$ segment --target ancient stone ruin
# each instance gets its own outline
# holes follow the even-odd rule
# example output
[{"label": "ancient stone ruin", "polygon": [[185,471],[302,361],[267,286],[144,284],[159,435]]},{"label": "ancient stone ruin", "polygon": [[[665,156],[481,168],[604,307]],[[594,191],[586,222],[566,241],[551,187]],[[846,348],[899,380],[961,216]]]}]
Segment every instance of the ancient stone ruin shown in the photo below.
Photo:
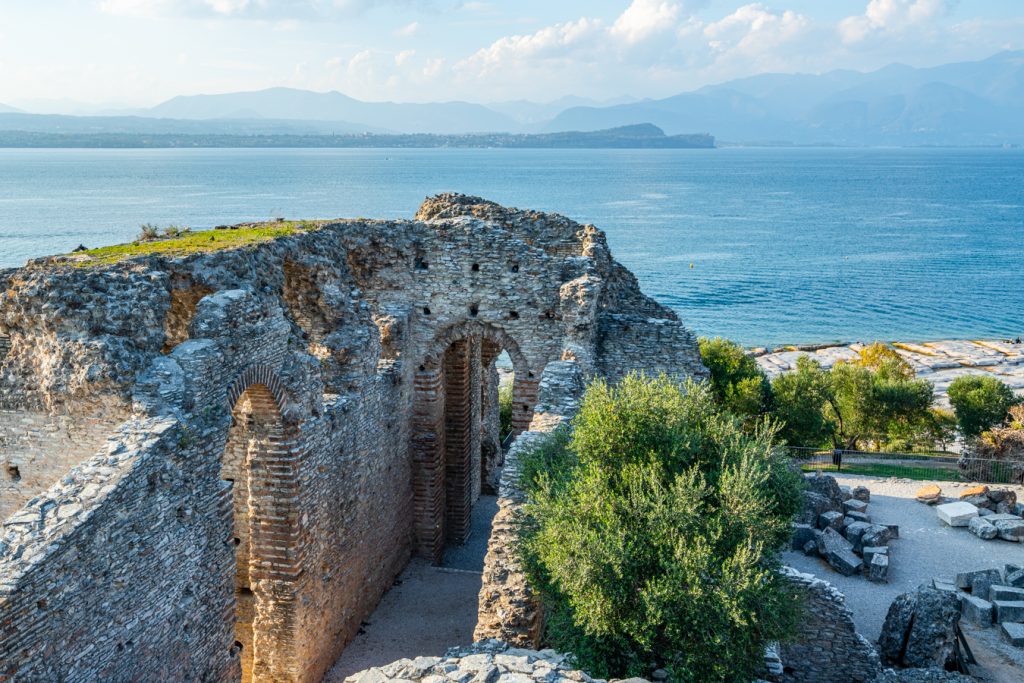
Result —
[{"label": "ancient stone ruin", "polygon": [[542,430],[553,414],[567,414],[586,379],[599,374],[615,380],[631,370],[704,377],[694,338],[673,313],[641,293],[634,276],[612,259],[603,232],[556,215],[507,209],[478,198],[444,194],[426,201],[413,221],[345,220],[232,249],[171,257],[157,253],[96,264],[86,255],[40,260],[0,274],[0,657],[0,678],[19,680],[319,680],[414,552],[436,562],[447,544],[465,540],[471,508],[482,490],[494,490],[502,476],[502,450],[498,442],[496,358],[507,351],[514,367],[514,431]]}]

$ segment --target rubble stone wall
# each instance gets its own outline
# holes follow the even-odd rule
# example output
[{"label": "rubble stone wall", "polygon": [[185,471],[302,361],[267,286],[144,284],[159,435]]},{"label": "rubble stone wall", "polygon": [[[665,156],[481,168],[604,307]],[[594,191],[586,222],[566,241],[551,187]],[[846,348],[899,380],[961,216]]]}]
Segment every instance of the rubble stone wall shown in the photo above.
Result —
[{"label": "rubble stone wall", "polygon": [[[628,272],[612,260],[601,232],[559,216],[507,209],[476,198],[448,195],[427,200],[415,221],[341,221],[246,247],[177,257],[145,254],[112,265],[90,264],[87,256],[54,257],[0,273],[0,337],[11,340],[0,370],[0,441],[17,441],[14,425],[35,415],[81,437],[39,454],[34,463],[50,477],[50,487],[12,505],[0,538],[0,675],[17,680],[319,680],[414,551],[434,560],[448,529],[456,535],[481,487],[497,479],[494,357],[503,348],[515,366],[513,427],[541,432],[571,413],[584,379],[606,366],[601,347],[632,367],[664,366],[703,376],[696,347],[674,314],[642,295]],[[599,348],[598,315],[617,308],[666,329],[655,346],[623,335]],[[100,436],[121,421],[118,445],[96,449]]]}]

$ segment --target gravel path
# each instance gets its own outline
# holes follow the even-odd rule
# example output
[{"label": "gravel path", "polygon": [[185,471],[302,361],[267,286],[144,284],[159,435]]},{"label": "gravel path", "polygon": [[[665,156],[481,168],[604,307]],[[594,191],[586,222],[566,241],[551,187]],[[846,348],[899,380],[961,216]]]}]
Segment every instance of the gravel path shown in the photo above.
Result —
[{"label": "gravel path", "polygon": [[471,536],[464,545],[449,547],[442,567],[434,566],[423,560],[414,559],[402,573],[395,585],[383,598],[374,612],[367,620],[362,632],[351,641],[324,679],[324,683],[342,683],[347,676],[365,669],[386,664],[405,657],[440,656],[450,647],[471,644],[476,621],[482,569],[492,520],[497,510],[496,496],[482,496],[473,509]]}]

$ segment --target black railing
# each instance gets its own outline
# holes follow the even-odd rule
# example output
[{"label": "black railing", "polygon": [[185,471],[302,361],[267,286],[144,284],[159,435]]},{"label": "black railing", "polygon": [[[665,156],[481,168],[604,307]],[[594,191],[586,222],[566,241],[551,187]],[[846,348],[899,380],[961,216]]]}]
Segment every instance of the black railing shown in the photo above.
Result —
[{"label": "black railing", "polygon": [[953,453],[897,453],[835,449],[821,449],[798,447],[789,447],[790,451],[803,470],[847,473],[881,477],[895,477],[922,480],[953,481],[974,481],[984,483],[1017,484],[1024,482],[1024,462],[969,457]]}]

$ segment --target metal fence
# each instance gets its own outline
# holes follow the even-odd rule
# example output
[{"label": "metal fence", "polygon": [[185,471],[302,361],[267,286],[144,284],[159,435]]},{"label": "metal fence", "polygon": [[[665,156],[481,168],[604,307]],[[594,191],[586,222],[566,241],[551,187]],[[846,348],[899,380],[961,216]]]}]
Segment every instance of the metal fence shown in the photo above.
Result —
[{"label": "metal fence", "polygon": [[974,458],[953,454],[890,453],[836,449],[822,449],[791,447],[790,451],[803,470],[858,474],[881,477],[896,477],[920,480],[955,481],[968,481],[984,483],[1013,484],[1024,484],[1024,462]]}]

